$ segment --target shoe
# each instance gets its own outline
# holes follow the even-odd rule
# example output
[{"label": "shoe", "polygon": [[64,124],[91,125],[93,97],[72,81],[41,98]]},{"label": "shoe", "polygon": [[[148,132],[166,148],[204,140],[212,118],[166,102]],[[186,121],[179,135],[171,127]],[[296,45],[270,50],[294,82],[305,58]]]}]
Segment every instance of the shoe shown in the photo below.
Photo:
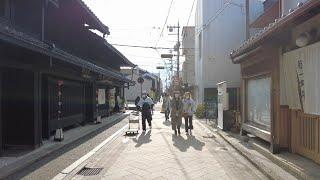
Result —
[{"label": "shoe", "polygon": [[149,129],[152,129],[152,126],[149,126]]},{"label": "shoe", "polygon": [[190,128],[189,133],[191,136],[192,134],[192,132]]},{"label": "shoe", "polygon": [[188,131],[186,131],[186,135],[189,135]]},{"label": "shoe", "polygon": [[145,130],[141,131],[144,133],[147,131]]},{"label": "shoe", "polygon": [[177,135],[177,130],[174,130],[174,134]]},{"label": "shoe", "polygon": [[180,134],[180,129],[178,129],[178,133],[180,136],[181,132]]}]

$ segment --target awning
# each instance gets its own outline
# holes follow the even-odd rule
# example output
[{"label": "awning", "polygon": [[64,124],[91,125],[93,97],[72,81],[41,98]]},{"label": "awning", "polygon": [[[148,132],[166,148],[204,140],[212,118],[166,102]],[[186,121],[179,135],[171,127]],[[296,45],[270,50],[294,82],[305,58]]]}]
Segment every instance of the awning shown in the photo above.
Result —
[{"label": "awning", "polygon": [[29,35],[19,31],[7,24],[0,24],[0,39],[9,43],[11,43],[39,53],[47,55],[68,63],[72,64],[76,66],[88,69],[91,71],[116,79],[124,83],[132,83],[132,81],[126,77],[121,73],[108,68],[103,68],[92,63],[91,62],[71,54],[60,49],[52,46],[41,41]]},{"label": "awning", "polygon": [[310,0],[287,15],[275,20],[275,22],[270,24],[258,33],[246,41],[237,49],[231,52],[230,56],[234,64],[235,63],[239,63],[241,62],[243,58],[238,58],[241,56],[245,57],[246,55],[245,54],[250,52],[251,51],[255,50],[261,46],[265,41],[270,39],[276,37],[276,35],[290,28],[294,27],[297,23],[302,22],[306,19],[307,19],[319,13],[320,7],[320,0]]}]

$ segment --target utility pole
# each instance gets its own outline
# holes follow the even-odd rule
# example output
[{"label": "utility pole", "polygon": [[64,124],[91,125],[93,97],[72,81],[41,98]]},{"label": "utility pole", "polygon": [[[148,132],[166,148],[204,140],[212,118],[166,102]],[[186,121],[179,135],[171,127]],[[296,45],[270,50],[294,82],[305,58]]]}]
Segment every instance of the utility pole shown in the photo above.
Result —
[{"label": "utility pole", "polygon": [[173,32],[173,29],[177,29],[178,30],[177,37],[177,43],[174,47],[174,50],[177,51],[177,76],[179,79],[180,69],[180,28],[179,21],[177,26],[168,26],[169,30],[169,32]]},{"label": "utility pole", "polygon": [[177,48],[176,47],[177,53],[177,76],[179,80],[180,68],[180,59],[179,61],[180,53],[180,28],[179,23],[178,21],[178,26],[177,27],[178,31],[178,35]]}]

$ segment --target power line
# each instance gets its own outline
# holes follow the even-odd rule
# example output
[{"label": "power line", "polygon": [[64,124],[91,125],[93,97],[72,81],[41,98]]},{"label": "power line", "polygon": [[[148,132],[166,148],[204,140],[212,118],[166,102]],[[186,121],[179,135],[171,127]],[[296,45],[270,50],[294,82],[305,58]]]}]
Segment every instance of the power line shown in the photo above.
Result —
[{"label": "power line", "polygon": [[170,14],[171,8],[174,0],[171,0],[171,1],[168,12],[166,17],[165,22],[163,25],[160,35],[155,45],[155,48],[157,46],[160,40],[163,35],[163,33],[165,26],[167,23],[168,18]]},{"label": "power line", "polygon": [[235,6],[242,8],[244,7],[243,5],[235,3],[231,0],[229,0],[223,4],[225,5],[219,9],[217,13],[208,20],[202,27],[198,28],[197,32],[198,30],[198,32],[201,31],[202,31],[208,27],[211,22],[217,19],[220,15],[221,14],[230,6],[232,5]]},{"label": "power line", "polygon": [[[116,44],[110,43],[111,45],[116,46],[126,47],[139,48],[151,49],[155,49],[155,50],[157,49],[159,50],[164,49],[162,50],[169,49],[175,49],[173,48],[167,47],[163,47],[147,46],[134,45],[122,44]],[[181,49],[195,49],[193,48],[178,48]]]},{"label": "power line", "polygon": [[189,21],[191,17],[191,15],[193,11],[194,5],[196,0],[193,0],[192,6],[190,11],[187,23],[187,27],[189,25]]}]

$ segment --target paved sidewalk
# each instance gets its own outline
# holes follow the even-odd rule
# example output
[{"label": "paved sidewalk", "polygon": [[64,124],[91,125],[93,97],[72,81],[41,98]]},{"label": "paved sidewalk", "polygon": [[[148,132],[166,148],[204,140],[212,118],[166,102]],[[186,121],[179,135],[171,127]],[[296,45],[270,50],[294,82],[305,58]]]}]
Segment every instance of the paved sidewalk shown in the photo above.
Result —
[{"label": "paved sidewalk", "polygon": [[[15,157],[17,156],[9,157],[0,157],[0,179],[6,178],[8,176],[13,179],[18,179],[14,176],[18,173],[29,167],[52,154],[58,152],[64,148],[66,148],[78,142],[82,139],[90,136],[102,130],[111,124],[121,120],[128,116],[126,114],[117,114],[103,119],[102,124],[89,124],[72,129],[64,132],[64,141],[60,142],[53,141],[53,136],[50,140],[44,141],[42,146],[32,151],[21,156]],[[38,179],[47,179],[49,173],[43,178]],[[54,172],[56,170],[50,170]]]},{"label": "paved sidewalk", "polygon": [[[118,136],[112,143],[105,146],[99,151],[69,174],[65,179],[160,179],[238,179],[268,179],[264,175],[221,138],[220,136],[209,131],[195,121],[194,124],[195,129],[194,136],[186,136],[182,128],[182,136],[174,136],[170,126],[170,122],[163,122],[164,115],[156,111],[153,122],[153,129],[136,137],[132,137]],[[88,176],[76,175],[83,167],[90,168],[103,168],[99,174],[94,176]]]}]

